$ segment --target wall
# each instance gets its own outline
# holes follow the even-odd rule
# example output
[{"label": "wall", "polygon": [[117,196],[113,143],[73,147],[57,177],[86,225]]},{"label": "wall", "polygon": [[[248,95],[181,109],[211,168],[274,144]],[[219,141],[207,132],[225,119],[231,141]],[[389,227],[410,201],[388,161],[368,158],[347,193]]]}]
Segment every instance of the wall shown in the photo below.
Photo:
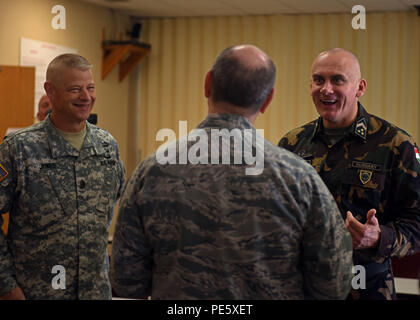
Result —
[{"label": "wall", "polygon": [[266,113],[257,120],[256,127],[265,129],[265,138],[276,144],[287,131],[318,117],[309,94],[310,68],[314,58],[319,52],[335,47],[343,47],[353,52],[359,57],[363,76],[368,80],[367,92],[361,100],[368,111],[386,119],[405,129],[420,142],[419,120],[420,56],[420,19],[415,12],[391,12],[387,13],[367,13],[367,30],[353,30],[350,23],[354,15],[348,14],[281,15],[244,17],[188,18],[147,19],[144,28],[144,40],[152,45],[152,51],[142,69],[139,142],[143,158],[157,148],[162,142],[155,142],[156,132],[162,128],[170,128],[178,132],[178,120],[187,120],[189,130],[194,128],[207,113],[207,104],[203,94],[203,83],[206,72],[211,68],[216,56],[223,49],[233,44],[250,43],[259,46],[270,55],[277,66],[277,78],[273,102]]},{"label": "wall", "polygon": [[104,81],[100,78],[102,28],[106,27],[107,37],[118,32],[125,19],[121,14],[113,15],[110,10],[75,0],[64,0],[59,3],[65,6],[67,15],[67,30],[54,30],[51,26],[51,9],[57,1],[43,0],[0,0],[0,64],[19,65],[19,40],[23,37],[75,48],[93,63],[98,95],[94,111],[98,113],[100,126],[110,131],[119,142],[121,155],[127,167],[128,177],[136,164],[126,160],[138,150],[128,142],[136,132],[129,123],[139,123],[138,138],[142,160],[162,143],[154,141],[158,129],[170,128],[178,132],[178,120],[188,120],[188,130],[193,128],[207,115],[207,104],[203,94],[203,83],[205,74],[211,67],[217,54],[230,44],[251,43],[262,48],[272,57],[278,68],[275,97],[267,112],[257,120],[256,128],[264,128],[266,137],[275,144],[288,130],[318,117],[309,95],[310,66],[315,56],[321,51],[334,47],[344,47],[354,52],[360,59],[363,74],[368,83],[368,89],[361,101],[368,110],[402,127],[420,141],[419,118],[420,58],[420,18],[413,12],[367,13],[367,29],[356,31],[351,28],[351,14],[281,15],[242,17],[186,18],[145,19],[142,40],[152,45],[151,53],[141,62],[140,99],[140,113],[135,121],[129,119],[134,114],[129,104],[129,76],[122,83],[118,83],[118,68],[114,69]]},{"label": "wall", "polygon": [[[112,15],[111,10],[75,0],[52,1],[46,0],[0,0],[0,65],[19,65],[20,49],[20,38],[23,37],[78,49],[78,53],[88,59],[94,66],[93,70],[97,91],[97,99],[93,111],[98,114],[98,126],[107,130],[118,140],[121,156],[126,165],[128,176],[135,165],[127,162],[129,151],[128,138],[131,130],[127,123],[129,115],[129,76],[120,83],[118,79],[118,66],[109,74],[105,80],[101,80],[101,67],[102,51],[101,47],[102,35],[102,29],[105,28],[105,39],[116,39],[120,31],[124,28],[125,16],[120,14]],[[51,9],[56,3],[64,6],[66,10],[66,30],[54,30],[51,26],[51,20],[56,15],[51,13]],[[2,112],[13,112],[13,110],[3,109],[7,106],[0,106]],[[112,235],[115,223],[115,217],[109,231]]]},{"label": "wall", "polygon": [[[101,64],[102,52],[101,48],[102,30],[105,26],[107,38],[124,17],[118,16],[114,18],[109,10],[85,2],[65,0],[58,2],[66,8],[66,30],[54,30],[51,26],[51,20],[56,15],[51,13],[52,8],[58,1],[40,0],[0,0],[0,64],[11,65],[19,65],[20,49],[20,38],[22,37],[69,47],[77,48],[79,54],[86,57],[94,66],[93,71],[97,89],[97,99],[93,112],[98,114],[98,125],[109,131],[118,140],[122,159],[126,160],[128,151],[127,145],[128,93],[128,78],[121,83],[118,82],[118,68],[114,69],[105,80],[101,80]],[[14,112],[11,110],[2,110],[2,112]]]}]

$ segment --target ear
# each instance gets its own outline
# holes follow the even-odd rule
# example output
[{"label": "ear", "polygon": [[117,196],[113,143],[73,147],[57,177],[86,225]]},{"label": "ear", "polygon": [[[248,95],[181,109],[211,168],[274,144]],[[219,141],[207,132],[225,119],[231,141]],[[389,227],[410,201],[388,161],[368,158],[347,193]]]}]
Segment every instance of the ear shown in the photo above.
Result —
[{"label": "ear", "polygon": [[206,98],[210,98],[211,97],[212,89],[212,84],[213,80],[212,71],[208,71],[206,75],[204,85],[204,94]]},{"label": "ear", "polygon": [[274,90],[274,88],[272,88],[271,92],[270,92],[261,108],[260,107],[260,111],[263,115],[264,113],[268,107],[271,102],[273,98]]},{"label": "ear", "polygon": [[358,90],[356,94],[356,97],[359,98],[365,93],[366,89],[367,83],[365,79],[360,79],[359,82]]},{"label": "ear", "polygon": [[53,88],[51,83],[47,81],[45,82],[44,83],[44,89],[49,98],[51,97],[49,96],[51,96],[53,92]]}]

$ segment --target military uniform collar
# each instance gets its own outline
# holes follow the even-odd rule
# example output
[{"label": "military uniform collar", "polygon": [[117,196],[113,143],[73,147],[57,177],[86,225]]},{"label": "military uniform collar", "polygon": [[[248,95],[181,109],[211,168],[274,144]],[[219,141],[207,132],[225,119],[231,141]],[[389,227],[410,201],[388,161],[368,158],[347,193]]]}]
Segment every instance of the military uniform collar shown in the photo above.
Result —
[{"label": "military uniform collar", "polygon": [[[349,128],[346,134],[351,135],[366,142],[368,134],[369,128],[369,121],[370,115],[366,111],[360,102],[358,102],[358,111],[357,116],[355,120]],[[323,133],[324,129],[323,122],[321,117],[319,117],[315,124],[315,127],[311,137],[311,140],[316,136]]]},{"label": "military uniform collar", "polygon": [[92,130],[95,130],[93,125],[87,122],[86,123],[86,134],[84,142],[82,147],[80,151],[77,150],[66,141],[59,133],[51,121],[48,115],[44,122],[45,129],[47,135],[52,157],[55,158],[70,156],[85,158],[93,154],[103,154],[106,152],[104,143],[101,142],[97,136],[92,134]]},{"label": "military uniform collar", "polygon": [[351,134],[359,138],[365,142],[366,142],[369,129],[368,127],[369,121],[370,116],[369,115],[363,107],[359,101],[358,103],[358,112],[356,120],[353,123],[349,130]]},{"label": "military uniform collar", "polygon": [[315,126],[311,136],[311,140],[312,140],[316,137],[314,136],[319,136],[323,131],[324,127],[323,126],[323,122],[321,117],[319,117],[315,123]]},{"label": "military uniform collar", "polygon": [[207,128],[212,127],[217,128],[221,128],[236,129],[234,128],[243,129],[255,129],[251,123],[246,117],[236,114],[229,114],[211,113],[199,124],[198,128]]},{"label": "military uniform collar", "polygon": [[93,132],[98,130],[98,128],[92,124],[88,122],[86,122],[87,128],[86,126],[87,131],[84,143],[80,152],[81,152],[80,156],[83,158],[87,157],[94,154],[98,155],[102,154],[109,153],[109,143],[101,139],[102,135],[92,134]]}]

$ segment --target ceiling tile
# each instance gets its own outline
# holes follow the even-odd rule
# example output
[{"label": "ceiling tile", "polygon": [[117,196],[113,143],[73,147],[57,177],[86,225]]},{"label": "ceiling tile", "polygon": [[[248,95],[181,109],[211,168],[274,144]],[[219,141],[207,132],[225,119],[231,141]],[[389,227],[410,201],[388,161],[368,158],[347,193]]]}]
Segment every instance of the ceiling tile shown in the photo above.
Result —
[{"label": "ceiling tile", "polygon": [[145,17],[149,16],[158,17],[200,16],[241,15],[272,14],[324,13],[351,12],[351,8],[355,5],[359,4],[364,5],[367,11],[411,10],[414,4],[420,5],[420,0],[130,0],[126,1],[104,0],[81,0],[87,2],[122,10],[126,13]]},{"label": "ceiling tile", "polygon": [[401,2],[403,4],[411,7],[415,5],[419,5],[420,7],[420,0],[399,0],[399,2]]},{"label": "ceiling tile", "polygon": [[227,5],[231,6],[235,8],[239,8],[243,11],[250,15],[261,14],[290,14],[297,13],[297,11],[289,6],[285,5],[281,1],[277,0],[257,0],[259,1],[251,0],[220,0],[218,1],[223,2]]},{"label": "ceiling tile", "polygon": [[330,0],[312,0],[310,1],[306,0],[281,0],[280,3],[286,4],[292,8],[296,9],[297,12],[302,13],[327,13],[342,12],[346,12],[349,7],[342,3],[344,1]]},{"label": "ceiling tile", "polygon": [[208,1],[186,0],[160,0],[161,2],[178,8],[179,9],[187,9],[195,15],[199,16],[216,15],[242,15],[246,13],[239,8],[232,7],[223,2],[215,0]]},{"label": "ceiling tile", "polygon": [[363,5],[365,8],[367,12],[372,11],[390,11],[390,10],[394,11],[407,10],[408,8],[409,7],[396,0],[345,0],[344,3],[350,5],[348,6],[353,7],[355,5]]}]

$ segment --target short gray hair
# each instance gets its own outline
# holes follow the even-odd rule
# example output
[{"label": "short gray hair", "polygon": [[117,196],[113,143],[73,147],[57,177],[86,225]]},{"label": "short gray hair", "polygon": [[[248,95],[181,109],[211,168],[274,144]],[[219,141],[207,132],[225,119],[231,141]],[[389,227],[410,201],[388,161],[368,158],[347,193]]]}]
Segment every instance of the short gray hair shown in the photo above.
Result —
[{"label": "short gray hair", "polygon": [[75,54],[63,54],[54,58],[49,64],[47,69],[46,76],[47,81],[50,81],[56,74],[58,70],[62,67],[74,68],[85,71],[85,70],[89,70],[92,68],[92,64],[85,58],[79,55]]}]

